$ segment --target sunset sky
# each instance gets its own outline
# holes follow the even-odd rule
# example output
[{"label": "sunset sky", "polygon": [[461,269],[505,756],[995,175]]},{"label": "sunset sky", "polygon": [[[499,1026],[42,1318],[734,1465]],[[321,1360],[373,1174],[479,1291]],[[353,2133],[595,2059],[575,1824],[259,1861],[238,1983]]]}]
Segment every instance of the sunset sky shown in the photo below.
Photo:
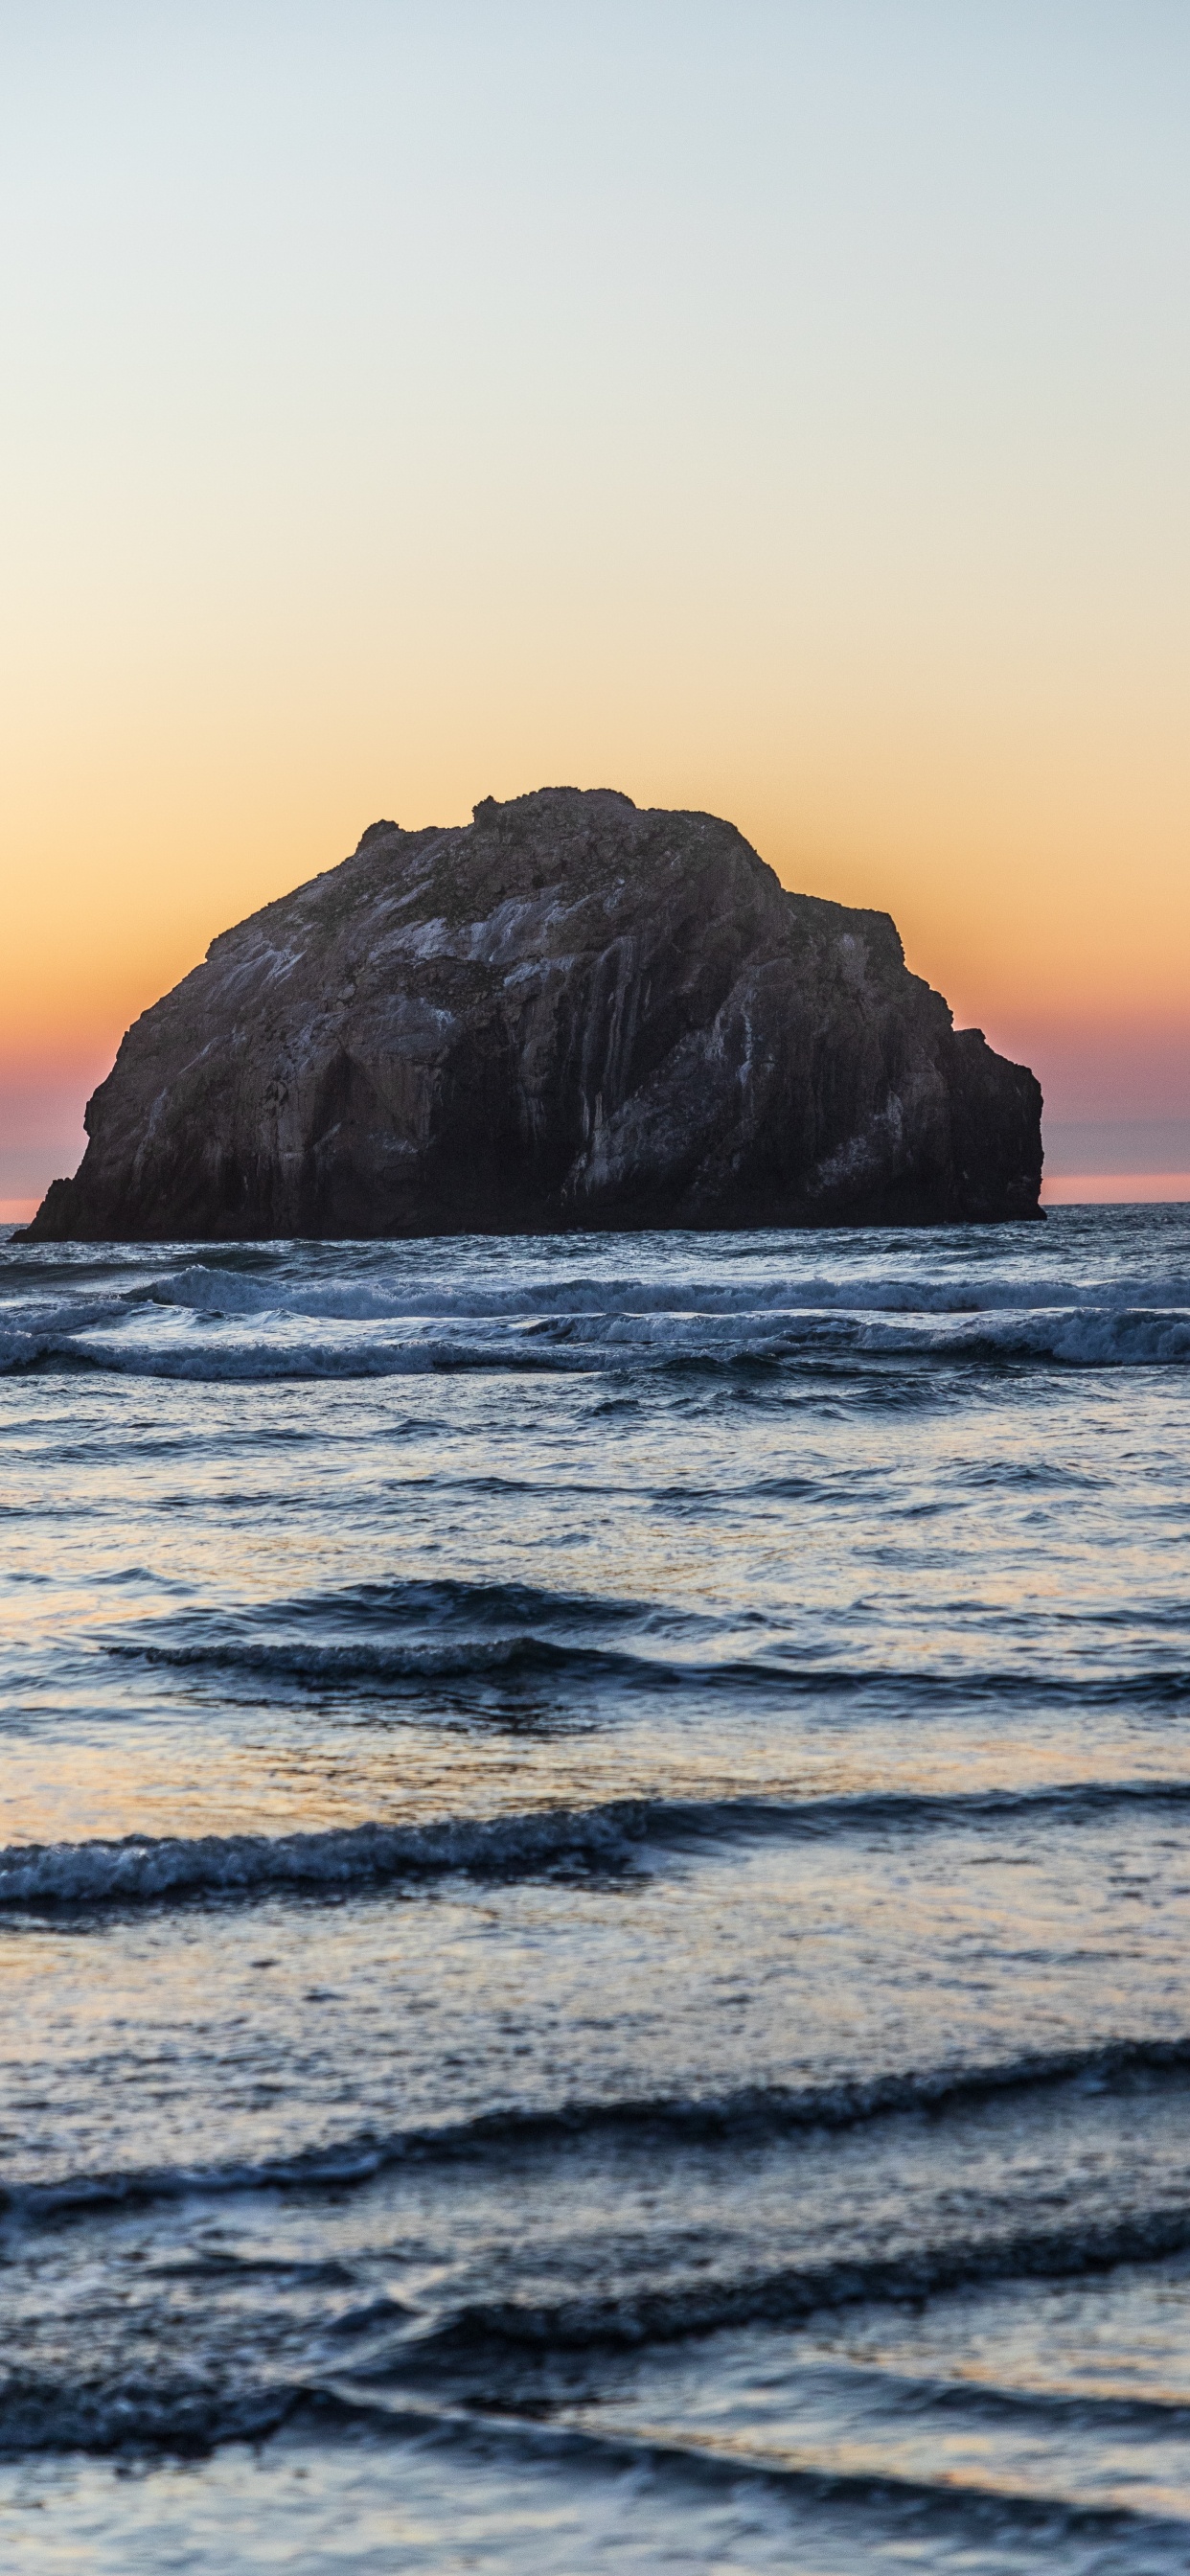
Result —
[{"label": "sunset sky", "polygon": [[570,782],[730,815],[791,885],[892,911],[914,968],[1043,1080],[1054,1181],[1104,1174],[1189,1193],[1190,987],[1190,10],[1179,0],[243,0],[131,6],[12,0],[0,7],[0,189],[5,360],[0,1215],[24,1209],[82,1150],[80,1110],[130,1019],[196,962],[219,929],[347,853],[372,818],[456,822],[483,796]]}]

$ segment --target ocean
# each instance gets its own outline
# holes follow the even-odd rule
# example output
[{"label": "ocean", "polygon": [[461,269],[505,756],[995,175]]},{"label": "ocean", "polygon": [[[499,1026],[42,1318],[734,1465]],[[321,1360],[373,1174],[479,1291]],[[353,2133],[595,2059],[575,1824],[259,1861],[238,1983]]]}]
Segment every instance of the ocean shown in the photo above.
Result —
[{"label": "ocean", "polygon": [[2,1568],[0,2564],[28,2576],[341,2576],[783,2570],[783,2576],[1143,2576],[1190,2566],[1190,1210],[1062,1209],[1044,1225],[929,1231],[69,1249],[0,1242],[0,1511]]}]

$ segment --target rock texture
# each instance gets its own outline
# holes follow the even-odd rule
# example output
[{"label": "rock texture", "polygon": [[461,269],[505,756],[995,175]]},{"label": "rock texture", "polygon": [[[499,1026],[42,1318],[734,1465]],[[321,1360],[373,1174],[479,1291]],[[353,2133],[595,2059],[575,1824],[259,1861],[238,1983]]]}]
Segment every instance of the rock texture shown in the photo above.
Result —
[{"label": "rock texture", "polygon": [[411,831],[374,823],[351,858],[215,940],[204,963],[135,1023],[87,1110],[88,1149],[75,1179],[54,1181],[27,1235],[34,1240],[373,1236],[605,1228],[922,1223],[1031,1217],[1039,1213],[1041,1093],[1033,1074],[991,1052],[979,1031],[956,1031],[944,1000],[909,971],[891,918],[788,892],[731,825],[699,813],[644,811],[616,792],[555,789],[476,807],[472,827]]}]

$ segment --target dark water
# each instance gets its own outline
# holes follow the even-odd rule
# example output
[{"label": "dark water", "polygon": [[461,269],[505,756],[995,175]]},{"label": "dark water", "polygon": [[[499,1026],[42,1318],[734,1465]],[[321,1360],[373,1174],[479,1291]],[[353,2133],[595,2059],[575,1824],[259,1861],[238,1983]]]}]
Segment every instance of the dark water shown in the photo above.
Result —
[{"label": "dark water", "polygon": [[1096,2571],[1190,2566],[1190,1578],[1190,1222],[1184,1209],[1060,1211],[1045,1228],[932,1234],[0,1253],[3,1607],[0,2565],[42,2571],[523,2571]]}]

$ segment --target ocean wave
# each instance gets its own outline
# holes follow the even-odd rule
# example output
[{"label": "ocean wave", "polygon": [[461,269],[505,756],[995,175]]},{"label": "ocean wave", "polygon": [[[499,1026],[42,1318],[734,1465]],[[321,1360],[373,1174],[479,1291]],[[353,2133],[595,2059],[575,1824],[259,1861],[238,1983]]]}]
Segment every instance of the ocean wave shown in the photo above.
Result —
[{"label": "ocean wave", "polygon": [[986,1316],[942,1326],[936,1321],[906,1329],[868,1320],[858,1327],[859,1346],[874,1355],[991,1360],[1041,1360],[1082,1368],[1151,1365],[1184,1365],[1190,1362],[1190,1312],[1126,1306],[1007,1314],[994,1320]]},{"label": "ocean wave", "polygon": [[233,1383],[379,1377],[482,1370],[539,1372],[873,1362],[909,1357],[984,1362],[1030,1360],[1075,1367],[1183,1365],[1190,1361],[1190,1278],[1175,1273],[1075,1279],[968,1267],[907,1276],[899,1271],[745,1277],[522,1276],[507,1284],[404,1278],[400,1272],[306,1280],[199,1262],[99,1299],[18,1299],[7,1308],[0,1343],[0,1371],[67,1364],[154,1378]]},{"label": "ocean wave", "polygon": [[[562,2466],[596,2480],[644,2472],[656,2508],[683,2500],[687,2508],[729,2490],[734,2500],[749,2487],[805,2516],[806,2508],[856,2513],[851,2528],[857,2548],[886,2544],[900,2527],[915,2560],[929,2527],[992,2543],[999,2563],[1009,2529],[1038,2537],[1051,2549],[1074,2537],[1144,2550],[1143,2567],[1182,2568],[1187,2526],[1156,2488],[1152,2499],[1094,2501],[1037,2483],[1017,2487],[1001,2476],[914,2475],[882,2461],[843,2467],[836,2457],[788,2459],[775,2454],[761,2432],[753,2449],[738,2429],[725,2438],[654,2423],[640,2429],[478,2401],[459,2404],[423,2391],[365,2383],[346,2372],[329,2370],[209,2386],[166,2374],[79,2382],[31,2372],[11,2372],[0,2390],[0,2454],[10,2459],[78,2453],[140,2461],[202,2458],[231,2443],[367,2441],[370,2446],[416,2443],[419,2453],[478,2454],[490,2479],[493,2458]],[[1159,2440],[1180,2431],[1182,2415],[1153,2408],[1125,2419],[1098,2399],[1082,2400],[1083,2416]],[[1051,2410],[1039,2395],[1031,2412],[1040,2430]]]},{"label": "ocean wave", "polygon": [[544,2302],[497,2299],[466,2303],[445,2316],[428,2318],[420,2335],[401,2319],[399,2338],[375,2368],[379,2376],[417,2379],[511,2356],[629,2351],[750,2327],[790,2329],[827,2314],[859,2306],[913,2303],[1017,2280],[1075,2281],[1130,2265],[1167,2261],[1190,2251],[1190,2205],[1121,2217],[1110,2225],[993,2232],[917,2247],[912,2254],[795,2266],[643,2289],[617,2297],[576,2297]]},{"label": "ocean wave", "polygon": [[[729,2490],[734,2501],[748,2488],[785,2503],[798,2515],[789,2543],[813,2546],[806,2512],[830,2514],[829,2564],[835,2565],[838,2539],[848,2531],[854,2567],[882,2561],[901,2530],[904,2554],[917,2564],[927,2531],[964,2543],[962,2564],[1008,2565],[1003,2552],[1010,2530],[1063,2554],[1070,2539],[1093,2545],[1097,2570],[1122,2569],[1121,2543],[1134,2570],[1182,2576],[1188,2525],[1156,2483],[1152,2458],[1144,2463],[1153,2487],[1136,2487],[1128,2504],[1117,2495],[1095,2502],[1057,2481],[1017,2485],[1007,2476],[950,2468],[935,2480],[880,2459],[844,2466],[837,2454],[815,2457],[812,2439],[800,2442],[801,2460],[780,2456],[760,2431],[754,2449],[738,2420],[712,2432],[701,2424],[692,2432],[652,2421],[637,2431],[608,2413],[603,2420],[575,2420],[472,2399],[463,2407],[360,2385],[327,2374],[310,2409],[314,2420],[329,2423],[328,2399],[343,2404],[345,2428],[365,2427],[374,2437],[387,2415],[395,2433],[462,2448],[510,2450],[605,2473],[645,2472],[651,2492],[662,2479],[662,2511],[685,2488],[693,2498]],[[1084,2405],[1083,2418],[1166,2439],[1181,2428],[1182,2416],[1173,2410],[1119,2419],[1097,2398]],[[1034,2429],[1049,2429],[1047,2403],[1039,2394],[1032,2409]],[[1114,2544],[1109,2559],[1099,2552],[1104,2540]],[[671,2545],[677,2532],[662,2527],[663,2540]],[[849,2522],[834,2521],[840,2507]]]},{"label": "ocean wave", "polygon": [[927,1277],[898,1272],[840,1277],[823,1274],[721,1281],[698,1275],[653,1280],[629,1275],[608,1277],[545,1275],[512,1285],[419,1286],[396,1277],[304,1283],[248,1276],[197,1263],[129,1292],[129,1302],[158,1304],[225,1318],[268,1315],[340,1321],[591,1321],[662,1319],[737,1319],[836,1312],[974,1316],[1008,1310],[1020,1313],[1094,1309],[1190,1310],[1190,1274],[1150,1278],[1142,1274],[1079,1283],[973,1270]]},{"label": "ocean wave", "polygon": [[502,1335],[403,1339],[293,1334],[213,1342],[196,1335],[162,1343],[107,1331],[27,1337],[9,1334],[7,1369],[66,1364],[147,1379],[226,1385],[383,1379],[483,1373],[540,1375],[625,1374],[642,1369],[703,1373],[796,1366],[863,1367],[894,1361],[995,1365],[1030,1362],[1078,1369],[1190,1365],[1190,1314],[1115,1309],[1020,1315],[885,1320],[868,1315],[734,1318],[716,1330],[710,1318],[615,1318],[584,1326],[551,1320]]},{"label": "ocean wave", "polygon": [[649,1806],[625,1802],[588,1811],[554,1810],[406,1826],[375,1823],[274,1836],[139,1837],[82,1843],[0,1849],[0,1908],[142,1903],[182,1897],[267,1894],[276,1890],[363,1888],[378,1881],[466,1872],[491,1876],[529,1874],[568,1859],[624,1860],[649,1832]]},{"label": "ocean wave", "polygon": [[668,1652],[674,1641],[703,1643],[720,1633],[722,1622],[598,1595],[574,1595],[513,1583],[444,1580],[371,1582],[213,1613],[198,1610],[98,1633],[96,1644],[111,1656],[195,1672],[242,1671],[272,1683],[327,1689],[359,1684],[398,1691],[438,1682],[501,1683],[546,1677],[670,1687],[694,1669]]},{"label": "ocean wave", "polygon": [[[0,2457],[77,2452],[202,2456],[225,2442],[260,2442],[279,2432],[299,2407],[317,2400],[317,2392],[303,2385],[247,2381],[235,2389],[204,2385],[201,2374],[173,2379],[166,2373],[68,2382],[26,2369],[0,2366]],[[347,2418],[347,2400],[331,2401],[323,2411],[333,2421]]]},{"label": "ocean wave", "polygon": [[80,1334],[50,1336],[13,1366],[70,1365],[121,1376],[197,1384],[258,1384],[402,1378],[499,1370],[505,1373],[555,1374],[590,1369],[590,1358],[527,1344],[468,1343],[464,1340],[387,1341],[282,1337],[251,1342],[205,1343],[198,1337],[159,1344],[132,1336]]},{"label": "ocean wave", "polygon": [[531,1633],[492,1638],[368,1639],[236,1635],[172,1637],[140,1632],[100,1640],[106,1654],[194,1676],[241,1674],[258,1684],[328,1694],[363,1689],[397,1698],[421,1694],[434,1684],[461,1694],[548,1685],[642,1695],[674,1693],[795,1701],[852,1699],[874,1709],[883,1707],[943,1710],[1022,1704],[1039,1709],[1181,1708],[1190,1698],[1190,1670],[1171,1665],[1084,1678],[1065,1670],[945,1670],[831,1665],[770,1646],[756,1657],[664,1653]]},{"label": "ocean wave", "polygon": [[[427,2399],[395,2398],[300,2372],[273,2377],[248,2370],[235,2382],[223,2374],[98,2374],[73,2379],[0,2363],[0,2456],[7,2459],[80,2453],[103,2457],[194,2459],[232,2443],[264,2444],[289,2428],[320,2439],[366,2434],[388,2441],[437,2435],[444,2443],[490,2440],[503,2429],[508,2446],[517,2446],[518,2428],[514,2418],[505,2427]],[[634,2458],[640,2448],[629,2435],[613,2447],[576,2431],[558,2436],[555,2446],[583,2455]],[[550,2431],[525,2423],[522,2434],[536,2448],[550,2443]]]},{"label": "ocean wave", "polygon": [[[688,1691],[802,1698],[866,1699],[875,1704],[955,1708],[990,1703],[1113,1708],[1180,1705],[1190,1694],[1190,1669],[1171,1661],[1078,1674],[1066,1651],[1046,1671],[1035,1659],[1029,1666],[837,1664],[807,1650],[798,1633],[768,1626],[758,1612],[740,1620],[683,1605],[506,1582],[443,1578],[361,1582],[216,1609],[194,1608],[95,1631],[94,1647],[113,1658],[197,1674],[242,1671],[265,1683],[323,1690],[361,1685],[402,1694],[437,1682],[502,1686],[548,1678],[623,1691]],[[1179,1634],[1188,1616],[1180,1607],[1161,1622]]]},{"label": "ocean wave", "polygon": [[752,1841],[836,1839],[851,1834],[969,1831],[987,1827],[1093,1823],[1105,1816],[1190,1809],[1190,1778],[1061,1783],[1028,1791],[996,1790],[943,1794],[880,1792],[787,1801],[749,1797],[706,1800],[622,1799],[585,1809],[557,1808],[405,1826],[378,1822],[286,1834],[144,1837],[0,1848],[0,1909],[123,1906],[207,1897],[252,1897],[287,1891],[365,1889],[380,1882],[457,1874],[522,1878],[570,1861],[622,1868],[646,1849],[673,1853]]},{"label": "ocean wave", "polygon": [[[932,2122],[976,2112],[1003,2100],[1175,2084],[1181,2091],[1190,2075],[1190,2032],[1166,2039],[1113,2038],[1089,2045],[982,2062],[941,2064],[804,2087],[745,2086],[720,2093],[563,2098],[554,2104],[500,2106],[465,2118],[384,2132],[365,2130],[285,2154],[212,2165],[172,2165],[86,2170],[0,2188],[0,2207],[9,2221],[33,2226],[157,2203],[282,2193],[313,2195],[368,2187],[393,2170],[565,2154],[605,2148],[653,2154],[660,2148],[740,2149],[817,2132],[842,2133],[892,2119],[928,2117]],[[1190,2210],[1176,2216],[1190,2244]]]},{"label": "ocean wave", "polygon": [[400,1624],[449,1628],[503,1629],[513,1623],[568,1622],[599,1629],[629,1624],[651,1629],[679,1625],[684,1632],[718,1627],[720,1623],[703,1613],[667,1610],[663,1605],[604,1593],[569,1591],[520,1582],[443,1576],[389,1580],[375,1579],[332,1589],[316,1589],[255,1605],[250,1615],[258,1622],[283,1624],[323,1622],[329,1614],[349,1619],[353,1632],[373,1626],[387,1632]]},{"label": "ocean wave", "polygon": [[109,1324],[118,1328],[128,1313],[128,1302],[122,1295],[96,1300],[61,1300],[49,1305],[45,1300],[18,1300],[6,1307],[0,1327],[0,1376],[28,1370],[43,1360],[72,1348],[77,1335]]},{"label": "ocean wave", "polygon": [[239,1670],[278,1681],[294,1681],[323,1690],[363,1682],[382,1688],[438,1681],[530,1678],[567,1675],[652,1681],[664,1687],[685,1678],[680,1668],[614,1650],[529,1636],[498,1639],[407,1641],[392,1645],[374,1641],[253,1639],[175,1642],[115,1638],[104,1641],[107,1653],[183,1670]]}]

